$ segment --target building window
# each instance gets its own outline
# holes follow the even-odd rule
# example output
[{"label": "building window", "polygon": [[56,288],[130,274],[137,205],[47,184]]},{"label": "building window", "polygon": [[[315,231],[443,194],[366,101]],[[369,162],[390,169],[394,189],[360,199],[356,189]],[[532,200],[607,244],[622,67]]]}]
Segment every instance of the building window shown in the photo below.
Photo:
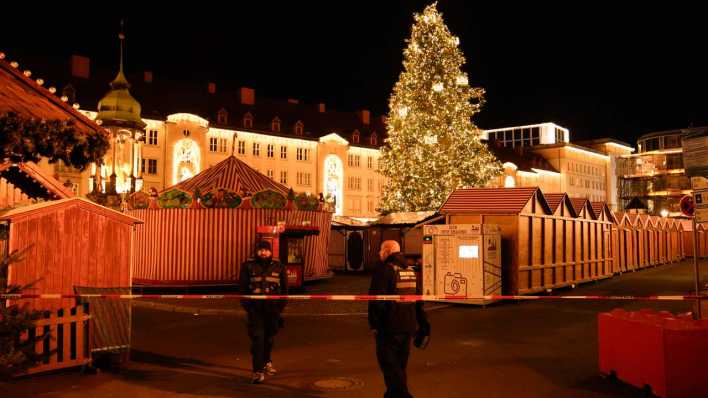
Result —
[{"label": "building window", "polygon": [[152,145],[154,146],[158,145],[158,131],[156,130],[149,130],[148,135],[148,145]]},{"label": "building window", "polygon": [[566,142],[565,141],[565,136],[564,131],[558,128],[555,129],[556,139],[556,143]]},{"label": "building window", "polygon": [[306,161],[309,159],[309,149],[301,148],[297,148],[297,152],[296,157],[297,160]]},{"label": "building window", "polygon": [[284,145],[280,147],[280,159],[287,159],[287,146],[284,146]]},{"label": "building window", "polygon": [[217,114],[217,123],[220,124],[224,125],[228,123],[228,112],[223,108],[219,110]]},{"label": "building window", "polygon": [[361,190],[361,177],[349,177],[349,186],[350,190]]},{"label": "building window", "polygon": [[228,140],[225,138],[220,138],[219,141],[219,151],[223,153],[225,153],[227,152]]},{"label": "building window", "polygon": [[283,184],[287,184],[287,171],[281,171],[280,174],[280,183]]},{"label": "building window", "polygon": [[155,159],[143,159],[143,173],[144,171],[144,161],[147,160],[148,162],[147,174],[152,175],[156,175],[157,173],[157,160]]},{"label": "building window", "polygon": [[274,145],[272,144],[268,144],[267,147],[267,157],[269,158],[273,158],[274,156]]},{"label": "building window", "polygon": [[280,119],[276,116],[272,121],[271,126],[271,130],[274,132],[280,132],[280,128],[281,124]]},{"label": "building window", "polygon": [[310,186],[311,184],[311,175],[310,173],[298,172],[297,175],[297,184],[303,186]]},{"label": "building window", "polygon": [[304,131],[304,126],[302,122],[300,121],[299,121],[295,124],[294,131],[295,135],[300,136],[302,136]]},{"label": "building window", "polygon": [[252,146],[252,150],[253,156],[260,156],[260,144],[255,142],[254,142]]},{"label": "building window", "polygon": [[374,190],[374,183],[373,179],[368,179],[367,182],[367,191],[369,192],[373,192]]},{"label": "building window", "polygon": [[271,179],[274,179],[274,170],[270,169],[268,169],[267,172],[267,177]]},{"label": "building window", "polygon": [[368,169],[372,169],[373,167],[373,157],[369,156],[367,158],[367,167]]},{"label": "building window", "polygon": [[210,137],[209,140],[209,151],[211,152],[215,152],[217,151],[218,143],[218,138],[216,137]]},{"label": "building window", "polygon": [[378,142],[377,135],[375,132],[373,132],[370,137],[370,145],[375,146],[376,146]]},{"label": "building window", "polygon": [[350,154],[348,156],[348,163],[349,167],[360,167],[360,155],[356,155]]},{"label": "building window", "polygon": [[249,113],[251,112],[247,112],[244,116],[243,121],[243,127],[246,128],[252,128],[253,126],[253,116]]},{"label": "building window", "polygon": [[245,141],[240,141],[242,140],[238,141],[238,154],[241,155],[245,155],[245,143],[246,145]]},{"label": "building window", "polygon": [[360,134],[358,130],[355,130],[352,134],[352,142],[355,143],[359,143],[360,139]]},{"label": "building window", "polygon": [[533,127],[535,128],[531,128],[531,144],[535,146],[540,144],[540,129],[537,127]]}]

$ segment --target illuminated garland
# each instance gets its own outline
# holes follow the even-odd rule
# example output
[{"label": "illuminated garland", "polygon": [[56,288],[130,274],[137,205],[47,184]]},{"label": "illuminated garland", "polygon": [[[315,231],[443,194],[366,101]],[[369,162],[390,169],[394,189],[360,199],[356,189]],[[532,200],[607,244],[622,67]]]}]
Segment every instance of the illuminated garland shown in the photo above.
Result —
[{"label": "illuminated garland", "polygon": [[72,120],[63,121],[59,120],[39,120],[32,118],[26,118],[13,112],[0,115],[0,147],[2,159],[9,159],[14,161],[37,162],[43,157],[48,159],[51,164],[60,160],[66,165],[82,170],[94,162],[100,163],[103,157],[110,147],[110,141],[108,135],[100,131],[81,132],[77,130]]}]

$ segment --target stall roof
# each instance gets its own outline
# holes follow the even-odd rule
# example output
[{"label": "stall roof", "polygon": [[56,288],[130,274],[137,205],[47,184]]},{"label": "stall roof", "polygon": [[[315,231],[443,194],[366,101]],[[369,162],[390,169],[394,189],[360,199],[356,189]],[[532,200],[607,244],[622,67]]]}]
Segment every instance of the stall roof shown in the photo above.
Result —
[{"label": "stall roof", "polygon": [[548,215],[552,213],[542,193],[538,187],[521,187],[519,188],[470,188],[458,189],[452,192],[439,210],[442,213],[448,213],[457,212],[483,214],[519,214],[531,199],[536,196]]},{"label": "stall roof", "polygon": [[373,221],[363,221],[357,218],[346,216],[338,216],[336,215],[332,217],[332,226],[352,227],[363,228],[370,226]]},{"label": "stall roof", "polygon": [[36,80],[30,78],[31,71],[20,71],[18,63],[5,61],[4,54],[0,59],[0,113],[13,112],[24,117],[42,120],[60,120],[65,121],[69,120],[75,122],[75,128],[82,133],[88,133],[96,131],[107,131],[62,100],[58,96],[51,92]]},{"label": "stall roof", "polygon": [[13,185],[18,188],[29,197],[48,200],[52,200],[69,198],[74,196],[73,192],[52,177],[43,173],[39,167],[32,163],[14,163],[7,161],[0,165],[0,176]]},{"label": "stall roof", "polygon": [[574,210],[577,215],[580,215],[583,209],[586,208],[589,210],[590,215],[593,219],[597,219],[597,215],[591,205],[590,201],[586,198],[569,198],[573,206]]},{"label": "stall roof", "polygon": [[418,212],[400,212],[392,213],[382,216],[373,223],[379,225],[410,225],[417,224],[430,218],[436,215],[436,211],[422,211]]},{"label": "stall roof", "polygon": [[202,171],[191,178],[170,187],[164,189],[163,192],[176,188],[186,191],[193,192],[198,189],[203,193],[215,188],[225,188],[237,192],[242,190],[254,193],[265,190],[272,190],[287,195],[288,191],[288,187],[275,181],[254,169],[244,162],[232,155],[213,166]]},{"label": "stall roof", "polygon": [[6,221],[15,222],[26,217],[30,217],[37,214],[50,212],[73,206],[78,206],[88,211],[99,213],[104,216],[118,222],[132,225],[137,224],[141,224],[144,222],[139,219],[100,205],[80,197],[74,197],[65,199],[44,202],[16,209],[10,210],[4,213],[0,214],[0,221]]}]

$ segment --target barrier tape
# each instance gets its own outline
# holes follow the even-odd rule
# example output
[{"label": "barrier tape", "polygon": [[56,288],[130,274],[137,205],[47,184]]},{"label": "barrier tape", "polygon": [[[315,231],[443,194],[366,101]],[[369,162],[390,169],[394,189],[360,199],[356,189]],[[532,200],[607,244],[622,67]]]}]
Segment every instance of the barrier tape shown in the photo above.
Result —
[{"label": "barrier tape", "polygon": [[198,300],[211,299],[250,300],[288,300],[299,301],[310,300],[333,301],[463,301],[491,301],[514,300],[597,300],[620,301],[675,301],[708,300],[708,295],[668,295],[646,296],[626,296],[570,295],[566,296],[552,295],[537,296],[515,295],[494,295],[472,296],[437,295],[316,295],[271,295],[209,294],[205,295],[191,294],[178,295],[162,294],[0,294],[0,299],[4,300],[11,299],[73,299],[80,298],[132,300],[137,299],[194,299]]}]

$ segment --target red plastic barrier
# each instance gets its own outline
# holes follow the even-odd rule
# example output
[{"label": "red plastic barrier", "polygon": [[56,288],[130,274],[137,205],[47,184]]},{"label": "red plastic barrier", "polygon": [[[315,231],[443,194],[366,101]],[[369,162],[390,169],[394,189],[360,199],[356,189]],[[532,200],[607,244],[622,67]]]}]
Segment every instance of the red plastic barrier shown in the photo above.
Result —
[{"label": "red plastic barrier", "polygon": [[642,310],[635,312],[628,312],[621,309],[616,309],[611,312],[598,314],[599,361],[600,372],[606,374],[615,373],[618,379],[641,388],[649,385],[655,395],[666,398],[694,397],[708,397],[708,383],[705,379],[705,373],[708,368],[708,320],[694,321],[689,314],[675,315],[665,311]]}]

